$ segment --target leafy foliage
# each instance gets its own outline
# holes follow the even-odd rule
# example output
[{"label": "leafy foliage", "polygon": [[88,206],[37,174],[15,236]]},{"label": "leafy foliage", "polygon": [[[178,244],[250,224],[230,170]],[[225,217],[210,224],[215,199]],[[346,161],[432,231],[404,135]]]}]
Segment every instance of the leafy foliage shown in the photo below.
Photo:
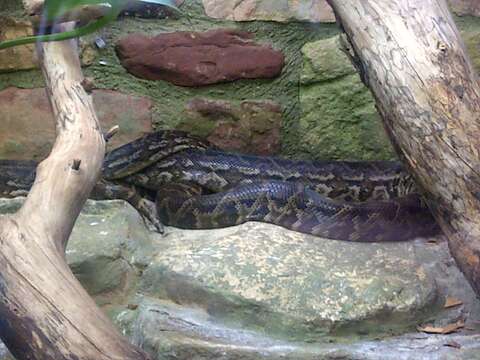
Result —
[{"label": "leafy foliage", "polygon": [[[42,18],[42,23],[54,23],[57,19],[61,18],[66,14],[73,11],[81,6],[94,5],[106,6],[110,8],[106,15],[98,19],[91,21],[85,25],[73,30],[58,33],[25,37],[8,41],[0,42],[0,50],[5,48],[37,42],[52,41],[59,41],[82,36],[93,32],[105,26],[116,19],[122,10],[127,4],[129,0],[45,0]],[[144,3],[157,4],[167,6],[173,9],[178,10],[173,0],[137,0]]]}]

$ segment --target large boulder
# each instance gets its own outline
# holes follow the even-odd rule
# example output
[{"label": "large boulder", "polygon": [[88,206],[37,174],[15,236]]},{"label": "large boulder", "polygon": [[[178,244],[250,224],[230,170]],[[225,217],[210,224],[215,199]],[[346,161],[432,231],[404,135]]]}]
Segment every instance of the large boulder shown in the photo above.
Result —
[{"label": "large boulder", "polygon": [[151,38],[141,34],[132,34],[120,40],[116,46],[117,53],[123,66],[132,74],[143,79],[154,80],[166,80],[176,85],[187,86],[200,86],[243,79],[274,78],[281,73],[284,63],[284,57],[282,53],[268,46],[253,43],[251,33],[229,29],[217,29],[204,32],[177,32],[161,34]]},{"label": "large boulder", "polygon": [[348,335],[386,331],[396,333],[412,329],[428,315],[436,300],[436,288],[433,279],[426,274],[426,270],[416,262],[413,244],[407,243],[370,245],[328,240],[298,233],[267,224],[249,223],[243,225],[214,231],[173,231],[143,274],[140,284],[140,291],[145,294],[180,304],[193,304],[204,309],[212,316],[227,323],[236,323],[245,328],[255,329],[261,328],[269,334],[298,341],[319,341],[324,336],[342,333]]},{"label": "large boulder", "polygon": [[[44,88],[28,89],[11,88],[0,91],[0,158],[15,159],[28,159],[41,160],[47,156],[52,146],[55,136],[54,120],[50,105]],[[152,108],[153,104],[150,99],[128,95],[116,91],[106,90],[93,90],[93,101],[103,130],[107,132],[113,125],[120,125],[120,132],[108,143],[113,148],[143,135],[143,133],[152,131]]]},{"label": "large boulder", "polygon": [[328,4],[326,0],[302,0],[298,1],[284,0],[203,0],[203,4],[207,15],[215,18],[239,21],[265,20],[282,22],[293,21],[301,21],[331,23],[335,21],[335,17],[331,8]]}]

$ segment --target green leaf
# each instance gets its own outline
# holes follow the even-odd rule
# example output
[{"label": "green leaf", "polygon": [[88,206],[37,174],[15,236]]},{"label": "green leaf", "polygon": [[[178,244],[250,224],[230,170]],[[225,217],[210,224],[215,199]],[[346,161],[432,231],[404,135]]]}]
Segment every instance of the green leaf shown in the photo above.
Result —
[{"label": "green leaf", "polygon": [[[8,41],[0,42],[0,50],[14,46],[32,43],[39,41],[59,41],[86,35],[95,31],[107,25],[111,22],[115,20],[121,11],[127,4],[129,0],[45,0],[43,18],[49,23],[55,22],[56,19],[60,18],[67,13],[81,6],[90,5],[100,5],[104,4],[110,6],[111,10],[107,14],[101,18],[93,21],[75,30],[52,34],[25,37]],[[166,6],[180,12],[173,0],[137,0],[140,2],[157,4]]]}]

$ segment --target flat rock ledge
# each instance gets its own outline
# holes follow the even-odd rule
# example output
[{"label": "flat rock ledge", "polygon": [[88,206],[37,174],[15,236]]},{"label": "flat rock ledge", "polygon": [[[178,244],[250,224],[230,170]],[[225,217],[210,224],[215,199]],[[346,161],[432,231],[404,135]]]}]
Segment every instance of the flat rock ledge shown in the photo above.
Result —
[{"label": "flat rock ledge", "polygon": [[[358,244],[322,239],[286,230],[269,224],[253,223],[217,230],[181,230],[170,228],[166,237],[148,231],[136,212],[126,203],[119,201],[89,201],[76,224],[67,252],[67,259],[75,274],[90,293],[127,336],[159,359],[434,359],[480,359],[480,303],[449,255],[445,240],[440,238],[399,243]],[[417,332],[416,326],[428,324],[443,326],[462,319],[466,321],[466,329],[451,335],[430,335]],[[20,206],[22,199],[0,200],[0,213],[12,212]],[[447,296],[463,303],[453,308],[443,308]]]},{"label": "flat rock ledge", "polygon": [[140,34],[132,34],[120,40],[116,46],[117,54],[123,66],[132,74],[137,77],[149,80],[166,80],[176,85],[193,87],[233,81],[241,79],[274,78],[280,74],[284,65],[284,54],[266,45],[257,44],[252,40],[253,34],[233,29],[217,29],[204,32],[177,32],[161,34],[151,38]]}]

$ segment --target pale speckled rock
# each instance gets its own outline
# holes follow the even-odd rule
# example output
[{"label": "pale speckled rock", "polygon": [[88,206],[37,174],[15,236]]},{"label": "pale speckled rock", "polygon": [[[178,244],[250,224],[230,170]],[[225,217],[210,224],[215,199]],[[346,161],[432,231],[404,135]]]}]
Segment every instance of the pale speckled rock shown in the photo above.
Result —
[{"label": "pale speckled rock", "polygon": [[[168,299],[180,304],[195,304],[206,309],[210,315],[228,321],[241,321],[243,326],[252,328],[263,327],[266,332],[290,338],[318,340],[320,336],[333,333],[354,333],[385,331],[399,332],[415,325],[432,307],[436,298],[435,283],[415,260],[413,245],[409,243],[387,244],[361,244],[326,240],[298,233],[268,224],[248,223],[240,226],[214,231],[176,231],[171,233],[144,273],[140,287],[143,293]],[[402,325],[398,327],[398,319],[402,319]]]},{"label": "pale speckled rock", "polygon": [[331,8],[325,0],[234,0],[203,0],[203,4],[207,15],[214,18],[241,21],[262,20],[283,22],[292,21],[301,21],[331,23],[335,22],[335,17]]},{"label": "pale speckled rock", "polygon": [[[462,31],[461,34],[466,46],[471,62],[478,74],[480,74],[480,29],[475,29],[477,30],[471,29],[473,30]],[[479,22],[480,24],[480,19]]]},{"label": "pale speckled rock", "polygon": [[[201,308],[187,308],[174,304],[149,298],[137,298],[138,310],[134,312],[126,310],[119,314],[120,323],[130,322],[128,333],[133,342],[147,350],[155,359],[236,360],[317,360],[321,359],[370,360],[439,360],[480,360],[480,334],[438,336],[414,333],[388,339],[356,341],[347,340],[316,343],[292,342],[273,338],[260,331],[253,331],[227,325],[217,321]],[[446,343],[458,344],[460,348],[445,346]]]},{"label": "pale speckled rock", "polygon": [[300,77],[299,99],[302,112],[298,123],[298,136],[303,139],[300,145],[302,152],[316,159],[391,159],[394,155],[375,107],[375,102],[369,91],[362,83],[359,76],[346,55],[341,49],[340,37],[333,37],[305,44],[302,49],[303,59],[303,66]]}]

